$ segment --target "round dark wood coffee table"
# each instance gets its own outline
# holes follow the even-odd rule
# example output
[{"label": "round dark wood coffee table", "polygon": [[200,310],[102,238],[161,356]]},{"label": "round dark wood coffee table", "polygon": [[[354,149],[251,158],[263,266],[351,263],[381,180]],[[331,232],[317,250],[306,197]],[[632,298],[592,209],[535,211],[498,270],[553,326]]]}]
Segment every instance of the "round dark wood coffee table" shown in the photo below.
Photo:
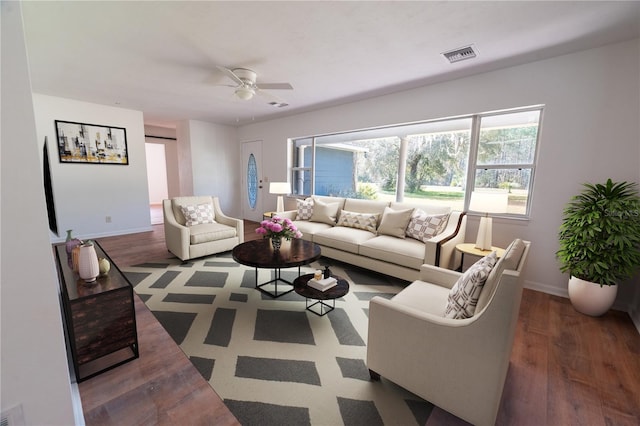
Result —
[{"label": "round dark wood coffee table", "polygon": [[[284,268],[298,267],[298,275],[300,275],[300,266],[306,265],[320,258],[321,254],[320,248],[317,244],[301,239],[292,239],[291,241],[283,242],[281,249],[276,251],[272,247],[270,239],[260,239],[245,242],[240,244],[233,248],[232,252],[232,256],[235,261],[243,265],[255,267],[256,289],[274,298],[276,298],[293,291],[294,284],[286,280],[281,277],[281,269]],[[258,268],[269,268],[275,270],[275,278],[262,284],[258,284]],[[283,283],[289,287],[284,291],[278,291],[278,283]],[[273,291],[268,290],[265,286],[274,287]]]},{"label": "round dark wood coffee table", "polygon": [[[306,309],[317,315],[323,316],[335,309],[335,299],[345,296],[349,290],[349,283],[342,277],[335,275],[330,275],[337,280],[337,285],[323,292],[307,285],[308,281],[314,277],[314,274],[306,274],[300,276],[294,280],[293,284],[296,293],[306,298]],[[316,300],[309,305],[309,299]],[[331,300],[331,304],[324,302]]]}]

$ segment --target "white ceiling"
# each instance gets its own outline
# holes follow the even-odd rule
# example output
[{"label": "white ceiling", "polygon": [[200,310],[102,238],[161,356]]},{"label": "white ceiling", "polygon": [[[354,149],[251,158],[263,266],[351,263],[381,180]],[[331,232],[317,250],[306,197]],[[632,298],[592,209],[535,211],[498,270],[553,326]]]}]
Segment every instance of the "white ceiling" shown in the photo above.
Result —
[{"label": "white ceiling", "polygon": [[[302,2],[137,1],[47,2],[26,1],[22,4],[33,92],[143,111],[146,124],[173,126],[178,120],[191,119],[234,125],[283,116],[379,95],[634,38],[640,37],[640,2],[584,1],[530,1],[492,2],[486,1],[340,2],[336,1]],[[290,104],[282,109],[269,106],[267,97],[257,96],[246,102],[234,97],[233,88],[218,85],[233,83],[215,67],[246,67],[258,72],[258,83],[290,82],[292,91],[268,91]],[[474,59],[450,65],[440,53],[474,43],[479,55]]]}]

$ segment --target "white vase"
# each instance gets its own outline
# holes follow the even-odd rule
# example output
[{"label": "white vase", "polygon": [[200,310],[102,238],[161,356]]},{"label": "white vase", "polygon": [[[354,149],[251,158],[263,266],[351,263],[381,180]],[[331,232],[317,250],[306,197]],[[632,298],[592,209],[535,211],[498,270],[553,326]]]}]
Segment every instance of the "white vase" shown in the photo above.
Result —
[{"label": "white vase", "polygon": [[80,278],[87,282],[94,282],[99,274],[99,265],[97,255],[95,249],[93,245],[81,245],[80,249],[78,265],[78,271]]},{"label": "white vase", "polygon": [[572,276],[569,281],[568,290],[570,300],[573,306],[577,311],[590,316],[600,316],[609,311],[615,300],[617,293],[617,285],[603,285],[583,280]]}]

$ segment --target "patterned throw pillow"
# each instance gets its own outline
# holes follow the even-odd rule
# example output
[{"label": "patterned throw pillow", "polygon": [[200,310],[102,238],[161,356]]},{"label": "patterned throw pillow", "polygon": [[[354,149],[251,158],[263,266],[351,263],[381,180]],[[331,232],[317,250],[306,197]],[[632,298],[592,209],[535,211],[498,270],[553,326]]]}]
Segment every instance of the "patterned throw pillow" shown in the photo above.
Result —
[{"label": "patterned throw pillow", "polygon": [[424,242],[426,242],[433,237],[437,235],[444,230],[448,220],[449,214],[444,214],[430,215],[418,208],[414,213],[406,229],[406,235],[411,238]]},{"label": "patterned throw pillow", "polygon": [[312,217],[313,213],[313,209],[314,203],[312,198],[309,198],[305,200],[296,199],[297,209],[297,213],[296,220],[308,220]]},{"label": "patterned throw pillow", "polygon": [[338,219],[337,226],[341,226],[348,227],[366,230],[375,233],[377,225],[378,218],[379,214],[364,213],[360,213],[342,210]]},{"label": "patterned throw pillow", "polygon": [[479,298],[486,280],[497,261],[496,251],[494,251],[478,261],[467,270],[458,280],[451,289],[448,297],[448,301],[444,316],[447,318],[458,319],[470,318],[474,315]]},{"label": "patterned throw pillow", "polygon": [[214,217],[213,206],[207,203],[202,203],[204,204],[192,205],[180,206],[182,212],[185,218],[186,222],[186,226],[191,226],[199,224],[215,223]]}]

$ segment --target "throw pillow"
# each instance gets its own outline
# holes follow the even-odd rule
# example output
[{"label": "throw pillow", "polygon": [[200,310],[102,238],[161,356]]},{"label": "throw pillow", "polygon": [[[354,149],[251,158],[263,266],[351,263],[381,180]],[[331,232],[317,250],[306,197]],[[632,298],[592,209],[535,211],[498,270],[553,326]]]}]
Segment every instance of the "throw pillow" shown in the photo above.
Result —
[{"label": "throw pillow", "polygon": [[444,230],[448,220],[449,214],[444,214],[430,215],[419,209],[413,212],[413,214],[406,229],[406,235],[409,237],[420,241],[425,242],[437,235]]},{"label": "throw pillow", "polygon": [[368,213],[361,213],[342,210],[336,226],[341,226],[348,227],[366,230],[375,233],[377,225],[378,218],[378,214]]},{"label": "throw pillow", "polygon": [[516,270],[525,249],[525,244],[520,238],[516,239],[508,246],[503,255],[503,258],[505,262],[505,269]]},{"label": "throw pillow", "polygon": [[317,222],[326,223],[331,225],[335,225],[339,207],[339,203],[325,203],[317,199],[313,199],[314,207],[312,215],[309,220],[313,222]]},{"label": "throw pillow", "polygon": [[297,215],[295,220],[309,220],[312,216],[314,203],[312,198],[309,198],[305,200],[296,199],[297,209]]},{"label": "throw pillow", "polygon": [[478,261],[473,265],[459,278],[450,291],[444,316],[447,318],[458,319],[469,318],[473,316],[475,312],[477,303],[486,280],[497,260],[496,253],[493,252]]},{"label": "throw pillow", "polygon": [[186,222],[186,226],[191,226],[199,224],[215,223],[214,217],[213,206],[207,203],[195,205],[190,205],[180,206],[182,212],[185,218]]},{"label": "throw pillow", "polygon": [[406,229],[413,213],[414,209],[398,210],[394,210],[386,206],[378,230],[378,234],[387,235],[405,239],[406,234]]},{"label": "throw pillow", "polygon": [[494,293],[500,277],[505,269],[516,270],[525,248],[524,242],[520,239],[515,239],[507,248],[501,258],[495,264],[486,280],[476,306],[476,310],[477,312],[483,309],[489,302]]}]

